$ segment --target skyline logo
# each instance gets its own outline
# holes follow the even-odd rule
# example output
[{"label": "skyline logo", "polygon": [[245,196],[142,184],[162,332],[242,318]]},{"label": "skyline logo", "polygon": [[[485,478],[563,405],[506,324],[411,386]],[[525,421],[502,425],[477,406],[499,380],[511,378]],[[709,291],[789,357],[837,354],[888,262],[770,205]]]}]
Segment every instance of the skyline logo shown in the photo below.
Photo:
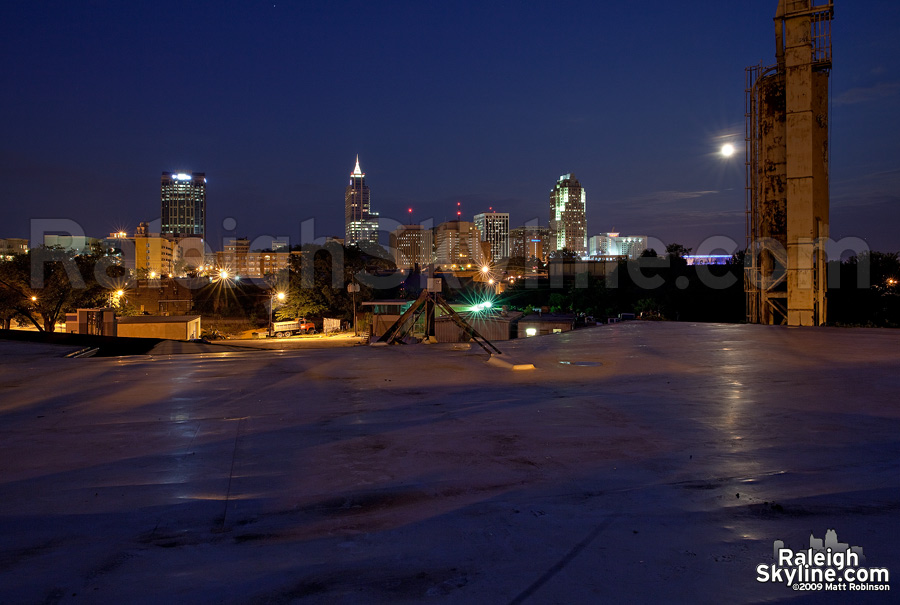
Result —
[{"label": "skyline logo", "polygon": [[830,591],[890,591],[889,570],[885,568],[870,568],[862,567],[866,560],[861,546],[851,546],[838,540],[836,529],[827,529],[824,539],[818,538],[811,532],[808,549],[796,551],[785,546],[784,540],[773,541],[773,557],[775,562],[771,564],[762,563],[756,567],[758,583],[782,583],[797,592]]}]

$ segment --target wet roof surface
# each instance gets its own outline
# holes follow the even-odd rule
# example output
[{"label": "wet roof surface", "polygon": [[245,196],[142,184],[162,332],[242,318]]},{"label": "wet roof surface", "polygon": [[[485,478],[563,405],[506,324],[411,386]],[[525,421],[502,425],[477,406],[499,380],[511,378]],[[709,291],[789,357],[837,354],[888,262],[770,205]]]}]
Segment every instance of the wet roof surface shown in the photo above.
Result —
[{"label": "wet roof surface", "polygon": [[749,603],[794,598],[789,587],[756,582],[756,565],[771,562],[774,539],[800,548],[833,527],[842,541],[864,547],[868,565],[900,570],[898,462],[900,458],[900,331],[858,329],[798,329],[732,325],[631,322],[501,343],[504,358],[538,368],[521,373],[490,366],[478,347],[411,346],[64,359],[72,348],[0,340],[0,602],[422,602],[629,602],[683,598],[695,602]]}]

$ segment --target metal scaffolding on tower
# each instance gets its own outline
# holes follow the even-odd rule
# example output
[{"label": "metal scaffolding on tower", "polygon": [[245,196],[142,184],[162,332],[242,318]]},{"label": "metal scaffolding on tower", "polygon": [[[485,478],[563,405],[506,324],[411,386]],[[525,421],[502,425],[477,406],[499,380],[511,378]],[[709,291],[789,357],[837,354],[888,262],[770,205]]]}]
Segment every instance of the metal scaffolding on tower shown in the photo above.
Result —
[{"label": "metal scaffolding on tower", "polygon": [[828,239],[829,208],[828,159],[828,82],[831,65],[831,27],[833,3],[814,0],[780,0],[775,18],[776,64],[765,68],[762,64],[747,68],[745,86],[745,201],[747,252],[745,279],[747,321],[755,323],[799,325],[822,325],[826,319],[826,262],[825,245]]}]

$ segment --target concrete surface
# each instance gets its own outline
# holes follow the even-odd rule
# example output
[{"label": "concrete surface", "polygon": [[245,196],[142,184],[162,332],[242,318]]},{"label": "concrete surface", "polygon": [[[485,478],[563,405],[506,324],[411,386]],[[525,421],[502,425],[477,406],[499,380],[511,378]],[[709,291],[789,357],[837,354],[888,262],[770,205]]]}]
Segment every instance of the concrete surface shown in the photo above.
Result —
[{"label": "concrete surface", "polygon": [[833,527],[841,540],[864,548],[868,564],[900,573],[898,458],[900,451],[900,331],[631,322],[509,342],[500,349],[537,369],[518,373],[489,366],[481,350],[423,346],[66,359],[56,346],[0,341],[0,603],[629,603],[890,602],[890,594],[800,594],[783,585],[756,582],[756,566],[771,562],[774,539],[798,548]]}]

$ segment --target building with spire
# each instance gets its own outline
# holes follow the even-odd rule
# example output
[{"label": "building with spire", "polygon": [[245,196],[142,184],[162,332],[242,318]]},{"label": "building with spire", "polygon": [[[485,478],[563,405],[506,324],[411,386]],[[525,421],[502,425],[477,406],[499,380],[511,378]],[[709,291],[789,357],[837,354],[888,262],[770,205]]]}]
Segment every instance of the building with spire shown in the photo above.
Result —
[{"label": "building with spire", "polygon": [[370,191],[365,181],[365,174],[361,170],[358,155],[357,157],[355,167],[350,176],[350,182],[345,191],[345,245],[351,245],[366,242],[378,243],[378,213],[372,212],[370,202]]},{"label": "building with spire", "polygon": [[566,174],[559,177],[554,189],[550,192],[550,221],[552,252],[566,249],[582,257],[588,254],[585,205],[586,196],[585,191],[573,174]]}]

